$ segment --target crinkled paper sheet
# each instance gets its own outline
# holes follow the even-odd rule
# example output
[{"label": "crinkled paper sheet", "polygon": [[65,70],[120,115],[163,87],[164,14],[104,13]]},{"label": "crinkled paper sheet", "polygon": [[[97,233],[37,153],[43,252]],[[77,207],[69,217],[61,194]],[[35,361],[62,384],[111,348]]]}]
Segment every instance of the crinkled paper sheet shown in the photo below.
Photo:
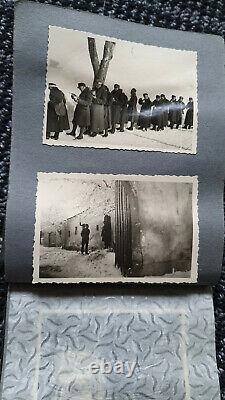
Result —
[{"label": "crinkled paper sheet", "polygon": [[[114,289],[111,295],[106,295],[107,291],[92,289],[88,292],[83,289],[65,288],[36,288],[32,290],[12,289],[8,301],[8,332],[6,341],[2,383],[2,400],[80,400],[127,399],[140,400],[144,399],[167,400],[220,400],[215,354],[214,319],[212,297],[209,289],[176,288],[175,290],[167,287],[144,289],[140,289],[139,295],[121,295],[119,290]],[[90,364],[100,365],[104,361],[112,365],[113,373],[91,373]],[[125,367],[122,373],[116,373],[115,365],[119,362]],[[128,364],[136,363],[133,372],[128,378]]]}]

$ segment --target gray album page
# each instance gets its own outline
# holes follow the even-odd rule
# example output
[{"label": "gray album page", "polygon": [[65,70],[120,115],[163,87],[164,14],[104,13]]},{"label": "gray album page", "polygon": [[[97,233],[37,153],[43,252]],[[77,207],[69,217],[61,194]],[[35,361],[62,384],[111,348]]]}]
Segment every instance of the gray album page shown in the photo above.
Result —
[{"label": "gray album page", "polygon": [[52,283],[103,282],[193,283],[214,284],[220,275],[223,246],[223,189],[225,149],[224,144],[225,115],[224,110],[224,47],[222,38],[216,36],[161,29],[68,9],[21,0],[15,4],[13,131],[9,191],[6,225],[5,246],[6,279],[10,282]]}]

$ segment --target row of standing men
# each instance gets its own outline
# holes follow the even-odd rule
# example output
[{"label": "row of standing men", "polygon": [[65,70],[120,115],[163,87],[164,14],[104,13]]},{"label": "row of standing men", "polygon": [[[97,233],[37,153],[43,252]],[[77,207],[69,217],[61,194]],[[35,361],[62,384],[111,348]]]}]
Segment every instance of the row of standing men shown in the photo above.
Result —
[{"label": "row of standing men", "polygon": [[[156,131],[160,131],[168,127],[177,129],[181,126],[186,129],[191,129],[193,126],[193,99],[190,97],[187,104],[185,104],[181,95],[178,100],[174,94],[169,101],[164,94],[157,95],[154,101],[151,101],[148,94],[144,93],[142,98],[138,100],[137,96],[137,92],[135,88],[131,89],[130,98],[125,94],[118,84],[114,84],[114,89],[110,92],[107,86],[100,82],[96,82],[92,90],[82,82],[77,84],[80,91],[79,97],[72,93],[71,97],[76,104],[72,123],[73,123],[72,131],[67,133],[75,139],[83,139],[83,135],[87,134],[93,137],[100,133],[103,137],[107,137],[109,133],[114,134],[117,128],[120,132],[124,132],[125,124],[130,120],[130,125],[127,129],[132,131],[136,125],[138,129],[145,130],[152,129]],[[53,138],[57,140],[61,131],[69,131],[70,127],[67,110],[65,95],[55,84],[51,83],[49,85],[50,92],[48,105],[46,138],[49,139],[52,133],[54,133]],[[137,109],[138,104],[141,106],[139,113]],[[79,135],[76,134],[79,127]],[[185,119],[183,117],[186,110]]]}]

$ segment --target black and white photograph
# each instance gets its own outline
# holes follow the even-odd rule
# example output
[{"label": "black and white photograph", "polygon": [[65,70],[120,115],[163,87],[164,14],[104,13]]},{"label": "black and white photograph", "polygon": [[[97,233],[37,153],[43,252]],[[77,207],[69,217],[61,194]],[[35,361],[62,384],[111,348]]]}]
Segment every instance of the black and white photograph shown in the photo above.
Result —
[{"label": "black and white photograph", "polygon": [[181,176],[106,175],[98,174],[63,173],[45,173],[39,172],[37,182],[37,193],[36,216],[33,262],[34,271],[33,282],[175,282],[196,282],[197,276],[198,241],[198,222],[197,203],[198,181],[197,177]]},{"label": "black and white photograph", "polygon": [[80,31],[53,26],[49,26],[49,44],[48,48],[43,133],[43,143],[47,145],[118,149],[171,152],[196,154],[197,142],[197,109],[198,105],[197,90],[197,51],[180,50],[142,44]]}]

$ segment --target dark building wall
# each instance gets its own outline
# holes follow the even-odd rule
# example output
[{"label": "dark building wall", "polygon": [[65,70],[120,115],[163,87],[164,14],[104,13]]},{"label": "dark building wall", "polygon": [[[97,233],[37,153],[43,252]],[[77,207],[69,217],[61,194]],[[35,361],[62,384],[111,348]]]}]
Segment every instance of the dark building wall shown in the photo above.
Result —
[{"label": "dark building wall", "polygon": [[192,210],[192,194],[191,185],[187,183],[165,183],[161,184],[152,182],[149,186],[142,182],[136,182],[135,187],[137,192],[139,205],[139,215],[141,230],[141,244],[143,256],[144,273],[150,275],[157,275],[172,272],[172,268],[179,270],[188,270],[191,266],[192,242],[193,231]]}]

